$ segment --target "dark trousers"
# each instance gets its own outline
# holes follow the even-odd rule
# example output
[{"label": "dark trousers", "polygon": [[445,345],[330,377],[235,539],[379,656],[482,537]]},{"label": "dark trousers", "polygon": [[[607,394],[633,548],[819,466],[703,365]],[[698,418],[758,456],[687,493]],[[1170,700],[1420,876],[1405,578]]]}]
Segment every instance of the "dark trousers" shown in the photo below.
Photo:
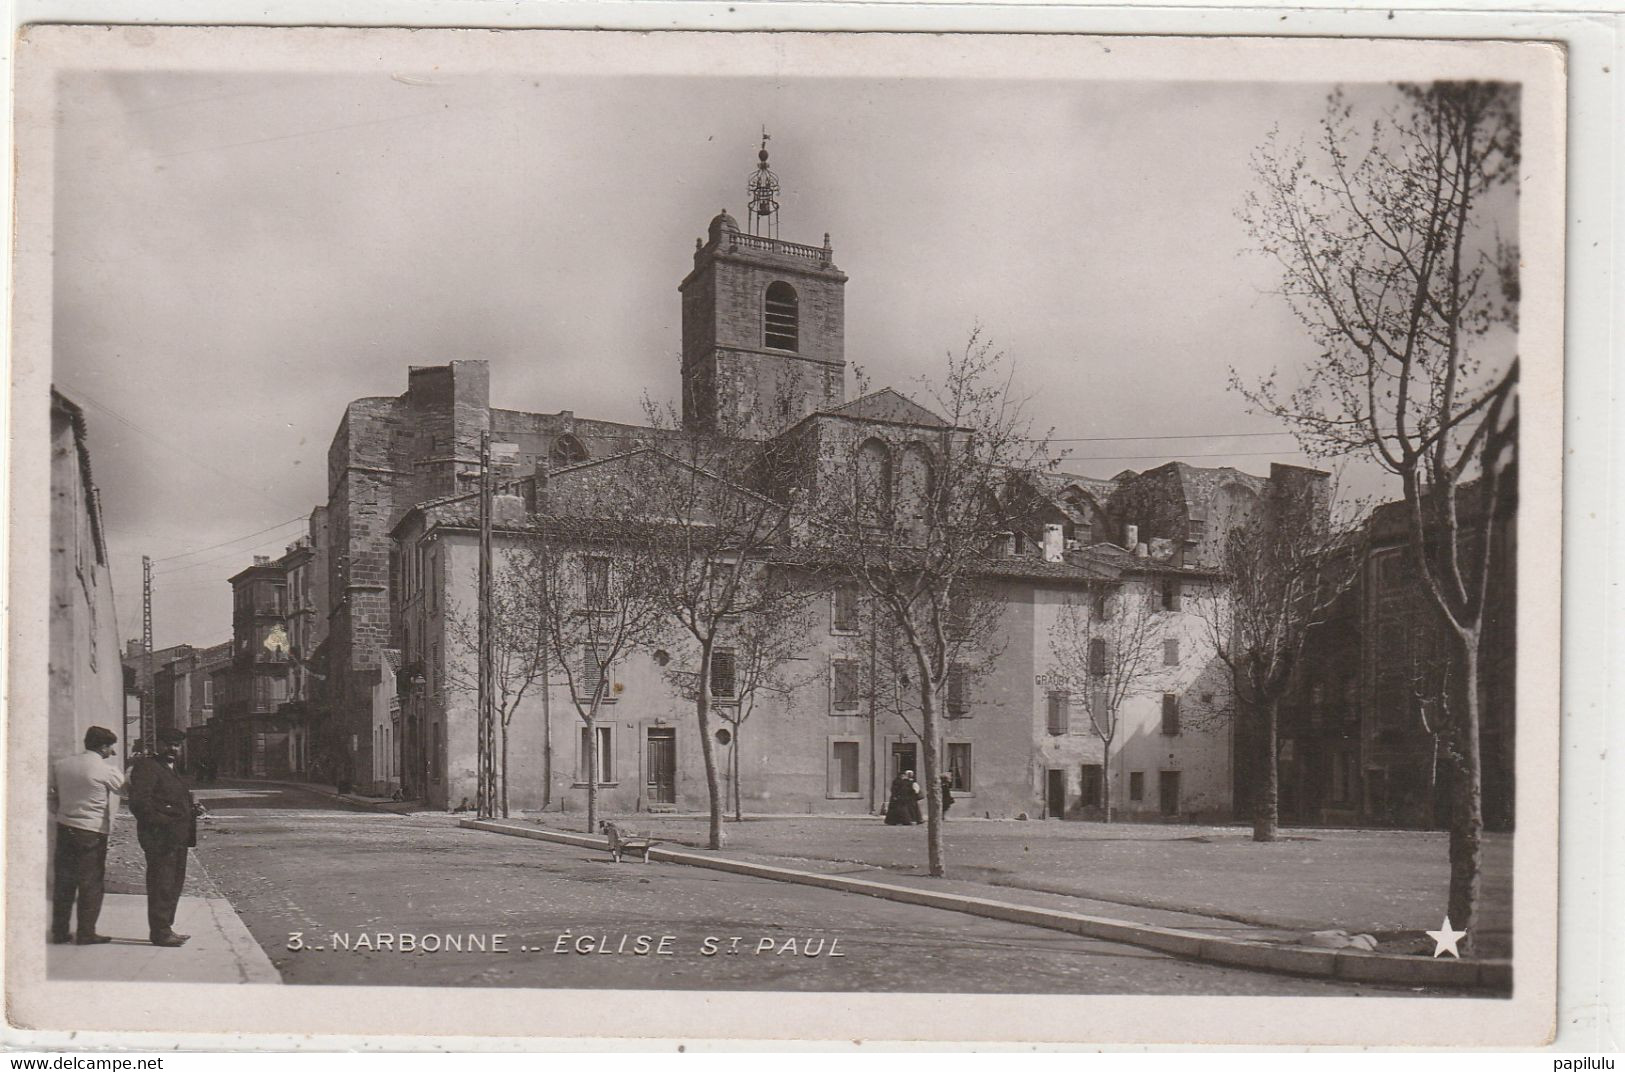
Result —
[{"label": "dark trousers", "polygon": [[174,920],[185,879],[188,849],[184,844],[174,845],[166,840],[144,838],[142,845],[146,859],[146,881],[150,938],[157,938],[172,933]]},{"label": "dark trousers", "polygon": [[108,847],[108,835],[58,824],[54,868],[52,933],[54,937],[67,937],[76,901],[78,910],[78,932],[81,936],[94,934],[104,896],[105,880],[105,864]]}]

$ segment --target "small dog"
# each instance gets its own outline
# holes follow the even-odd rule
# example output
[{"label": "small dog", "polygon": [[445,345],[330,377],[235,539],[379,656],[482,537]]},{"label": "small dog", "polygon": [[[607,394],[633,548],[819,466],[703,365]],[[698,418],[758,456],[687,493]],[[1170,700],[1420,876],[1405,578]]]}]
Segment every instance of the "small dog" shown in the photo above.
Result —
[{"label": "small dog", "polygon": [[613,861],[619,863],[623,854],[630,852],[640,853],[645,864],[649,863],[649,851],[660,842],[648,837],[640,836],[624,836],[614,823],[606,820],[599,823],[600,831],[605,834]]}]

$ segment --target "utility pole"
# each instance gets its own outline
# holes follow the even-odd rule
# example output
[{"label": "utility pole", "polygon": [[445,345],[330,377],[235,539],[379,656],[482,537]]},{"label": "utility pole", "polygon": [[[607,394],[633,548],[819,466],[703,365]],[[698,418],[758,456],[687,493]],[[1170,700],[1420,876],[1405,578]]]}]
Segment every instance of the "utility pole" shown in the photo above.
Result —
[{"label": "utility pole", "polygon": [[149,754],[155,752],[156,737],[155,678],[153,657],[152,594],[152,565],[150,557],[144,555],[142,559],[143,573],[143,627],[144,683],[141,693],[141,729],[142,743]]},{"label": "utility pole", "polygon": [[492,707],[494,688],[493,630],[491,619],[492,584],[491,541],[492,518],[491,463],[491,437],[489,431],[481,432],[479,469],[480,533],[478,572],[478,774],[477,813],[480,818],[491,818],[495,816],[494,737],[494,721]]}]

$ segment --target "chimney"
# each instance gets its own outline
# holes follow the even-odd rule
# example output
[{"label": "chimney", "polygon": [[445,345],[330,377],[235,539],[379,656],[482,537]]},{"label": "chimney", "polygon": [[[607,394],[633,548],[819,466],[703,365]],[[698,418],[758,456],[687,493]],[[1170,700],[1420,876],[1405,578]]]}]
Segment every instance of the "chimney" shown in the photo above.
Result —
[{"label": "chimney", "polygon": [[1044,526],[1043,541],[1043,557],[1045,562],[1061,562],[1063,558],[1063,527],[1059,524],[1049,523]]},{"label": "chimney", "polygon": [[1124,527],[1124,547],[1132,552],[1138,545],[1138,526],[1133,524],[1126,524]]}]

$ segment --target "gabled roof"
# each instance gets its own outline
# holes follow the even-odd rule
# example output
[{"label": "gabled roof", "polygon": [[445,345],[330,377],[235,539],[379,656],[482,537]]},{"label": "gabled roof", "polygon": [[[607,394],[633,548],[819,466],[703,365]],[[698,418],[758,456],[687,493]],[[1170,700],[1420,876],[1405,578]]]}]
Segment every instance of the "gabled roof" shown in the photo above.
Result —
[{"label": "gabled roof", "polygon": [[891,388],[885,388],[822,412],[861,419],[939,428],[948,428],[948,423],[941,417]]}]

